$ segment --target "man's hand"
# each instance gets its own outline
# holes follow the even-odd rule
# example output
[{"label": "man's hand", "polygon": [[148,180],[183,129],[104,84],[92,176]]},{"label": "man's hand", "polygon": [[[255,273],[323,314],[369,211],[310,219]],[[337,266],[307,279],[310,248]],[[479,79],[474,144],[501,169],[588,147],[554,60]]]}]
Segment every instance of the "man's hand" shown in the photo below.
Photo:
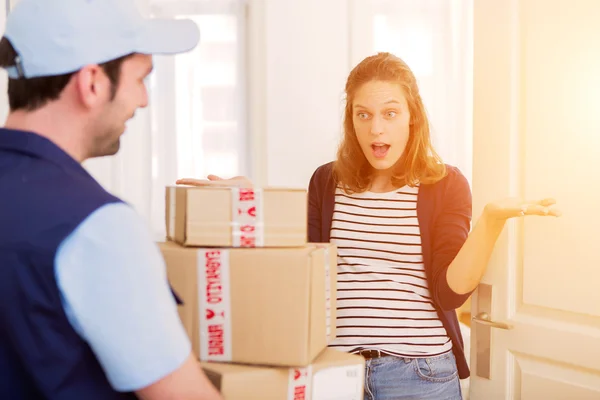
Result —
[{"label": "man's hand", "polygon": [[180,368],[167,376],[145,388],[136,391],[136,395],[142,400],[223,400],[221,395],[208,379],[202,370],[198,361],[191,353],[188,358]]},{"label": "man's hand", "polygon": [[177,180],[175,184],[182,185],[213,187],[244,187],[248,188],[253,186],[252,182],[247,178],[243,176],[238,176],[228,179],[224,179],[218,176],[214,175],[208,175],[207,179],[201,179],[185,178]]}]

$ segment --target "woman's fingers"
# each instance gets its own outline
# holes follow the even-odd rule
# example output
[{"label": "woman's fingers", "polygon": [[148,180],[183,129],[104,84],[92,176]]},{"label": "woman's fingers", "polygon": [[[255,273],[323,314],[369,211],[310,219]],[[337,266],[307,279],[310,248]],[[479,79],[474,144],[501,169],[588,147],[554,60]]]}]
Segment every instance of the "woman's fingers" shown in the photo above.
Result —
[{"label": "woman's fingers", "polygon": [[556,204],[556,200],[553,198],[545,198],[545,199],[529,202],[531,204],[535,204],[547,207],[552,205]]},{"label": "woman's fingers", "polygon": [[176,184],[182,185],[201,186],[208,184],[209,184],[209,181],[205,180],[201,180],[189,178],[185,178],[181,179],[177,179]]},{"label": "woman's fingers", "polygon": [[[557,208],[548,206],[541,204],[549,204],[540,202],[540,204],[536,204],[522,207],[520,215],[524,216],[524,215],[555,216],[560,216],[561,212]],[[550,203],[551,205],[555,203]]]}]

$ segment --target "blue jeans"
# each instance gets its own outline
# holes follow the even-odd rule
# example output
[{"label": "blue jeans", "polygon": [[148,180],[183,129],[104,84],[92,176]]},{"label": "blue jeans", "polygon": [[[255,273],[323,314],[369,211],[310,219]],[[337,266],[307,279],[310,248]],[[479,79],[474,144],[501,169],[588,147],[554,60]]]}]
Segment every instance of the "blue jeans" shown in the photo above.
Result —
[{"label": "blue jeans", "polygon": [[441,355],[428,358],[403,358],[390,356],[366,360],[365,391],[365,400],[462,400],[462,396],[455,358],[452,351]]}]

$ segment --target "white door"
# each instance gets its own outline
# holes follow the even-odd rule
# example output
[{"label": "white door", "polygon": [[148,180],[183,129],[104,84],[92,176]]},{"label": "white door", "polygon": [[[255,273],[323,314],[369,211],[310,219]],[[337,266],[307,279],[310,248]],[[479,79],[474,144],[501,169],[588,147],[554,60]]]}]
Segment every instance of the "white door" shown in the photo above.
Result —
[{"label": "white door", "polygon": [[551,196],[556,198],[564,215],[558,219],[534,217],[509,222],[500,238],[482,285],[473,297],[472,314],[487,313],[496,326],[473,321],[471,361],[471,399],[579,400],[600,399],[600,211],[600,0],[476,0],[474,4],[474,157],[473,174],[474,216],[479,215],[485,203],[496,198],[512,195],[535,199]]}]

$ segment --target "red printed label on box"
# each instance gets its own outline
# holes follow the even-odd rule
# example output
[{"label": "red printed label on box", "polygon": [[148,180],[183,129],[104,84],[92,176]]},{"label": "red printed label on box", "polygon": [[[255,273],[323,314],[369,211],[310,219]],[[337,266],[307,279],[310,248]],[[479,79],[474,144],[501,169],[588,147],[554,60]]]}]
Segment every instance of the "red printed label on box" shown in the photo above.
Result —
[{"label": "red printed label on box", "polygon": [[312,370],[311,366],[304,368],[291,368],[289,371],[288,396],[287,400],[311,400],[311,394],[310,385],[312,378]]},{"label": "red printed label on box", "polygon": [[200,344],[200,358],[204,361],[231,361],[232,356],[231,341],[232,334],[231,327],[230,287],[229,266],[229,253],[225,250],[199,250],[197,263],[198,271],[199,326]]},{"label": "red printed label on box", "polygon": [[232,198],[232,225],[233,247],[260,247],[264,246],[264,220],[262,202],[262,192],[260,189],[246,188],[231,188]]}]

